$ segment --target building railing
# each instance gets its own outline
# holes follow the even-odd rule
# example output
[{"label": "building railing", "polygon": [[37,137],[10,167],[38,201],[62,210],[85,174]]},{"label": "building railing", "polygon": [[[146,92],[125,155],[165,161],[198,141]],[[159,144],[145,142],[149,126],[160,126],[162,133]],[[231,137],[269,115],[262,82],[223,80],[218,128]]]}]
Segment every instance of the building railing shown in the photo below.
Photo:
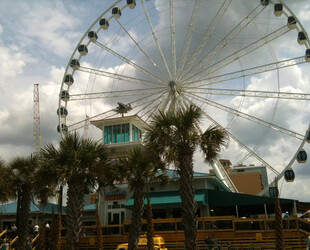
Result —
[{"label": "building railing", "polygon": [[[265,245],[267,249],[273,249],[275,240],[275,222],[274,218],[247,218],[245,219],[232,216],[225,216],[221,217],[206,217],[198,218],[198,225],[197,238],[200,246],[199,249],[208,249],[205,243],[205,239],[210,236],[215,240],[216,247],[226,247],[220,249],[240,249],[240,245],[244,249],[263,249]],[[154,219],[153,221],[156,234],[160,234],[164,237],[168,250],[184,249],[184,228],[181,218],[169,218],[165,219]],[[283,218],[283,223],[285,239],[286,249],[300,249],[305,247],[305,239],[310,233],[310,222],[296,217]],[[129,230],[131,221],[125,221],[120,225],[110,225],[102,226],[102,232],[104,244],[104,249],[115,249],[117,245],[128,241]],[[85,226],[84,229],[85,236],[81,236],[80,245],[80,249],[96,249],[96,226]],[[146,233],[146,220],[143,220],[141,234]],[[66,236],[65,235],[65,227],[62,232],[62,236]],[[61,239],[65,244],[65,237]]]}]

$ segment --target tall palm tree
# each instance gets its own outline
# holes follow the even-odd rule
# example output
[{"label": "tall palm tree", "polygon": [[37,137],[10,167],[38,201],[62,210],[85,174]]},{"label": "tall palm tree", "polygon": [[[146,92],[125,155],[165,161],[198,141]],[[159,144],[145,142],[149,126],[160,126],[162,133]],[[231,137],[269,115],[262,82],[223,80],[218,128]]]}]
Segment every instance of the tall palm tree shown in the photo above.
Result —
[{"label": "tall palm tree", "polygon": [[193,155],[199,145],[204,154],[204,158],[206,162],[212,162],[219,153],[222,146],[226,146],[228,139],[228,133],[223,129],[216,126],[211,126],[203,133],[200,131],[199,124],[202,114],[201,109],[192,105],[185,110],[180,109],[173,112],[169,112],[156,114],[147,131],[145,137],[145,143],[150,151],[157,154],[168,162],[173,164],[180,176],[180,193],[182,204],[182,220],[184,225],[185,241],[185,249],[189,250],[193,250],[197,249],[197,204],[194,198],[195,189],[193,185]]},{"label": "tall palm tree", "polygon": [[71,250],[79,248],[79,243],[82,227],[82,219],[84,196],[84,190],[89,187],[94,188],[97,186],[101,186],[106,181],[104,178],[104,169],[109,164],[105,148],[103,144],[94,141],[90,139],[84,139],[76,133],[69,133],[60,141],[58,149],[51,144],[46,145],[41,151],[42,163],[46,171],[50,176],[49,183],[57,183],[63,185],[66,183],[68,186],[67,197],[68,195],[67,205],[66,226],[67,224],[66,237],[67,239],[66,248]]},{"label": "tall palm tree", "polygon": [[13,174],[12,169],[6,166],[4,161],[0,159],[0,174],[1,172],[0,179],[0,203],[6,202],[15,195],[14,192],[12,185],[13,179]]},{"label": "tall palm tree", "polygon": [[10,167],[14,173],[13,182],[13,186],[14,190],[18,197],[17,210],[17,215],[18,239],[16,243],[16,249],[25,249],[26,244],[28,236],[28,217],[30,209],[30,204],[31,200],[35,197],[39,199],[43,204],[47,202],[47,198],[53,194],[52,190],[47,187],[44,180],[39,177],[40,167],[39,160],[37,155],[31,155],[28,157],[18,157],[12,160]]},{"label": "tall palm tree", "polygon": [[162,178],[161,175],[157,175],[159,169],[160,170],[165,171],[165,165],[156,155],[152,155],[145,150],[141,147],[135,147],[130,150],[128,154],[119,157],[117,163],[118,171],[119,169],[120,178],[128,181],[129,188],[132,192],[132,195],[134,202],[132,210],[132,218],[129,235],[128,246],[128,250],[133,250],[137,248],[139,238],[141,229],[141,222],[143,214],[144,206],[144,202],[147,184],[151,179]]}]

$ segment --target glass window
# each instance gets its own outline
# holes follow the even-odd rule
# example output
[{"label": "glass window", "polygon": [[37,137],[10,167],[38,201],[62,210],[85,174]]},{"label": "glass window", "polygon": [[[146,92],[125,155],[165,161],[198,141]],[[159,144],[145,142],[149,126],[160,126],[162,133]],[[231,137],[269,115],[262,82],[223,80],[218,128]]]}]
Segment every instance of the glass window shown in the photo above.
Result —
[{"label": "glass window", "polygon": [[111,144],[112,142],[112,126],[105,126],[104,129],[104,144]]},{"label": "glass window", "polygon": [[121,142],[121,125],[113,125],[113,141],[111,142],[116,143]]},{"label": "glass window", "polygon": [[129,142],[130,140],[129,127],[129,123],[125,124],[122,124],[121,129],[122,127],[122,142]]},{"label": "glass window", "polygon": [[141,132],[136,126],[132,125],[132,141],[137,141],[141,140]]}]

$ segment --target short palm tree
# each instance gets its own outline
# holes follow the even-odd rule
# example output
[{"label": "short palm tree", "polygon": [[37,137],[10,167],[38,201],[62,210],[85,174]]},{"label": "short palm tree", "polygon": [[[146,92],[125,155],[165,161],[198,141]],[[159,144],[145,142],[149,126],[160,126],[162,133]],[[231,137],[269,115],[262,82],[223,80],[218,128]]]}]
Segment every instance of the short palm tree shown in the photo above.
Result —
[{"label": "short palm tree", "polygon": [[12,185],[13,179],[13,174],[12,169],[6,166],[4,161],[0,159],[0,174],[1,172],[0,179],[0,203],[6,202],[15,195],[14,192]]},{"label": "short palm tree", "polygon": [[204,156],[206,162],[212,162],[218,155],[222,146],[226,145],[228,140],[228,135],[226,131],[220,127],[214,126],[209,127],[205,132],[201,133],[199,126],[200,119],[202,118],[202,113],[200,108],[191,105],[186,110],[180,109],[173,112],[169,112],[156,114],[145,135],[145,144],[150,151],[159,155],[159,157],[164,159],[169,163],[173,163],[180,176],[180,192],[182,203],[182,220],[184,225],[185,241],[185,249],[189,250],[193,250],[197,249],[197,217],[196,213],[197,209],[197,204],[194,198],[195,190],[193,183],[193,160],[194,154],[198,146],[203,150]]},{"label": "short palm tree", "polygon": [[46,145],[41,151],[41,155],[42,163],[46,171],[50,176],[49,184],[56,183],[63,185],[66,183],[68,186],[67,197],[68,195],[67,205],[66,226],[67,224],[66,237],[67,241],[66,248],[71,250],[79,248],[79,243],[82,227],[82,218],[84,202],[84,190],[89,187],[92,188],[99,187],[106,181],[104,177],[104,169],[109,164],[105,148],[103,144],[94,141],[90,139],[84,139],[76,133],[69,133],[60,141],[58,149],[51,144]]},{"label": "short palm tree", "polygon": [[156,155],[152,155],[145,150],[144,148],[140,147],[135,147],[126,155],[118,157],[117,165],[119,172],[120,178],[128,181],[129,188],[132,192],[132,195],[134,202],[132,210],[132,218],[129,235],[128,246],[128,250],[133,250],[137,248],[139,238],[141,229],[141,222],[143,214],[144,206],[144,202],[147,185],[148,182],[157,178],[161,178],[165,174],[159,175],[157,174],[159,170],[165,171],[165,165]]},{"label": "short palm tree", "polygon": [[16,249],[25,249],[26,244],[28,236],[28,217],[30,208],[30,204],[31,200],[35,197],[39,199],[43,204],[47,202],[47,198],[53,195],[52,190],[47,187],[44,180],[39,177],[40,167],[38,155],[31,155],[28,157],[18,157],[12,160],[10,167],[14,173],[13,182],[13,188],[18,197],[17,208],[17,216],[18,239],[16,243]]}]

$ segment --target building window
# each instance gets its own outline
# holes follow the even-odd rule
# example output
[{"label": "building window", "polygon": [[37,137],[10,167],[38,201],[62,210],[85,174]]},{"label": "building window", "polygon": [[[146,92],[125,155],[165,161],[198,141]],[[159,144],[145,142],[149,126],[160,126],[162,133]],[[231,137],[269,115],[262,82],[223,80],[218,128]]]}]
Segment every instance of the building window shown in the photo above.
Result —
[{"label": "building window", "polygon": [[132,125],[132,141],[137,141],[141,140],[141,130],[136,127],[137,126]]},{"label": "building window", "polygon": [[104,144],[110,144],[115,143],[126,142],[130,141],[129,128],[129,123],[125,124],[119,124],[115,125],[107,126],[104,127]]}]

